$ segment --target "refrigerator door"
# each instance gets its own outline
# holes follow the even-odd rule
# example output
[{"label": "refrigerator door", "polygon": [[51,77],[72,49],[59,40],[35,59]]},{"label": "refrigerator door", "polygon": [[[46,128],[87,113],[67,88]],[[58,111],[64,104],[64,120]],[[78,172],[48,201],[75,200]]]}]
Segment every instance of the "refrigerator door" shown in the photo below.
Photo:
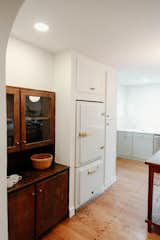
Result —
[{"label": "refrigerator door", "polygon": [[92,162],[96,160],[103,160],[104,158],[104,148],[105,126],[104,107],[104,103],[99,102],[95,102],[77,101],[77,116],[76,137],[76,167],[84,165],[90,162]]}]

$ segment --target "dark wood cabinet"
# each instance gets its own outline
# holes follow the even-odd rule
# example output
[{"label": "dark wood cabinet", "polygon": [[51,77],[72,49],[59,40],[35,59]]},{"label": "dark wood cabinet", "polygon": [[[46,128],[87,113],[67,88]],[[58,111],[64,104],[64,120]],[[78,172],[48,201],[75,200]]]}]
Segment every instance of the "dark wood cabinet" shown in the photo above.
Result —
[{"label": "dark wood cabinet", "polygon": [[58,175],[40,183],[36,185],[37,198],[37,202],[36,206],[37,210],[37,219],[36,232],[37,236],[40,236],[50,228],[57,224],[59,222],[66,218],[68,215],[68,174],[69,173],[65,172],[60,175]]},{"label": "dark wood cabinet", "polygon": [[7,104],[7,138],[8,152],[15,152],[20,150],[20,101],[19,88],[12,87],[8,87],[6,88],[7,98],[6,100]]},{"label": "dark wood cabinet", "polygon": [[20,191],[12,193],[9,194],[8,199],[8,212],[9,236],[9,240],[34,240],[35,232],[34,226],[35,212],[35,188],[34,186],[30,186]]},{"label": "dark wood cabinet", "polygon": [[[38,239],[52,227],[64,219],[68,217],[69,191],[69,176],[68,167],[57,164],[53,168],[49,169],[43,173],[43,171],[33,171],[33,173],[26,172],[25,178],[19,186],[15,187],[15,191],[10,191],[8,194],[8,207],[9,229],[9,240],[31,240]],[[33,182],[30,186],[23,186],[23,181],[25,185],[29,182]],[[45,178],[42,180],[43,176]],[[19,187],[23,187],[22,189]]]},{"label": "dark wood cabinet", "polygon": [[39,147],[47,145],[55,143],[54,142],[54,130],[55,118],[54,120],[55,112],[55,95],[54,93],[42,91],[26,89],[21,89],[21,123],[22,131],[21,129],[22,143],[22,150],[30,149],[31,148],[35,147]]},{"label": "dark wood cabinet", "polygon": [[55,93],[51,92],[26,89],[11,87],[7,87],[7,133],[8,153],[12,152],[45,146],[49,145],[54,144],[55,134]]}]

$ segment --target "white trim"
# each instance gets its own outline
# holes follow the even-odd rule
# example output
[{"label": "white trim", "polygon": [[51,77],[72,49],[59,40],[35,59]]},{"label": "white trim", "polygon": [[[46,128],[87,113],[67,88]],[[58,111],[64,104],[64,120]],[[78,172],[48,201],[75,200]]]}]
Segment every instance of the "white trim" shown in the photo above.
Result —
[{"label": "white trim", "polygon": [[[117,155],[117,158],[123,158],[128,160],[137,160],[137,161],[143,161],[144,162],[147,158],[144,159],[144,158],[136,157],[137,156],[121,155],[119,154]],[[148,158],[150,158],[148,157]]]},{"label": "white trim", "polygon": [[117,176],[113,176],[112,178],[105,183],[104,188],[104,192],[106,190],[117,181]]},{"label": "white trim", "polygon": [[72,207],[70,207],[69,210],[69,216],[70,218],[74,216],[75,214],[75,210],[74,206]]}]

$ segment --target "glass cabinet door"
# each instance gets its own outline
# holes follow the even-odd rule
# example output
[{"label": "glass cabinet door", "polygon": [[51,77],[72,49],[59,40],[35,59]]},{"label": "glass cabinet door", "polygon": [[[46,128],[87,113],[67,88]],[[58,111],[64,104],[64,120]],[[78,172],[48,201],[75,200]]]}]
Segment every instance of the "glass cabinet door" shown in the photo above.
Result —
[{"label": "glass cabinet door", "polygon": [[7,142],[8,152],[12,152],[19,151],[20,149],[20,128],[19,109],[19,89],[17,88],[12,87],[8,87],[6,88],[7,94],[7,100],[6,98],[7,106]]},{"label": "glass cabinet door", "polygon": [[21,101],[22,131],[22,148],[25,149],[52,144],[54,141],[54,94],[52,93],[33,90],[28,90],[25,89],[21,90]]}]

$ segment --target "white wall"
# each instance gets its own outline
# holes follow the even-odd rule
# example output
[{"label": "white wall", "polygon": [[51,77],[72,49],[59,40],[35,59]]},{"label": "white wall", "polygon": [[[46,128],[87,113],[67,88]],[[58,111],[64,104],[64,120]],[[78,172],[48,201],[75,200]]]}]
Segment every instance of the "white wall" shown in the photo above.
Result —
[{"label": "white wall", "polygon": [[[129,86],[122,87],[119,91],[119,95],[121,95],[120,99],[119,100],[120,104],[118,104],[118,128],[121,129],[125,129],[123,128],[129,129],[142,130],[154,132],[160,132],[160,109],[159,105],[160,101],[160,84],[149,84],[145,85]],[[122,117],[121,105],[125,106],[123,110],[123,115]]]},{"label": "white wall", "polygon": [[50,91],[51,89],[52,82],[53,78],[53,55],[46,51],[32,45],[16,39],[10,37],[7,49],[6,68],[6,84],[9,85],[13,86],[30,88]]},{"label": "white wall", "polygon": [[15,17],[23,1],[24,0],[15,0],[13,1],[7,0],[3,1],[0,1],[0,55],[0,101],[1,105],[0,110],[0,149],[1,157],[0,178],[0,211],[1,215],[0,220],[0,239],[6,240],[8,239],[7,228],[7,186],[6,182],[7,164],[7,159],[6,154],[7,156],[6,145],[6,109],[5,111],[6,107],[5,82],[5,66],[6,48],[9,36],[12,26]]},{"label": "white wall", "polygon": [[[56,161],[63,164],[70,166],[70,170],[69,199],[69,212],[70,216],[73,216],[75,212],[74,203],[74,174],[75,152],[75,130],[74,132],[75,126],[75,107],[74,94],[72,91],[72,76],[73,72],[72,65],[72,56],[70,52],[63,52],[54,56],[53,80],[52,84],[52,88],[55,89],[56,95],[56,144],[55,148],[56,156]],[[65,100],[65,105],[64,103]]]},{"label": "white wall", "polygon": [[118,86],[117,97],[117,120],[118,118],[117,124],[117,128],[119,129],[123,129],[125,128],[127,123],[126,122],[126,118],[127,110],[126,112],[127,102],[127,88],[123,86]]}]

